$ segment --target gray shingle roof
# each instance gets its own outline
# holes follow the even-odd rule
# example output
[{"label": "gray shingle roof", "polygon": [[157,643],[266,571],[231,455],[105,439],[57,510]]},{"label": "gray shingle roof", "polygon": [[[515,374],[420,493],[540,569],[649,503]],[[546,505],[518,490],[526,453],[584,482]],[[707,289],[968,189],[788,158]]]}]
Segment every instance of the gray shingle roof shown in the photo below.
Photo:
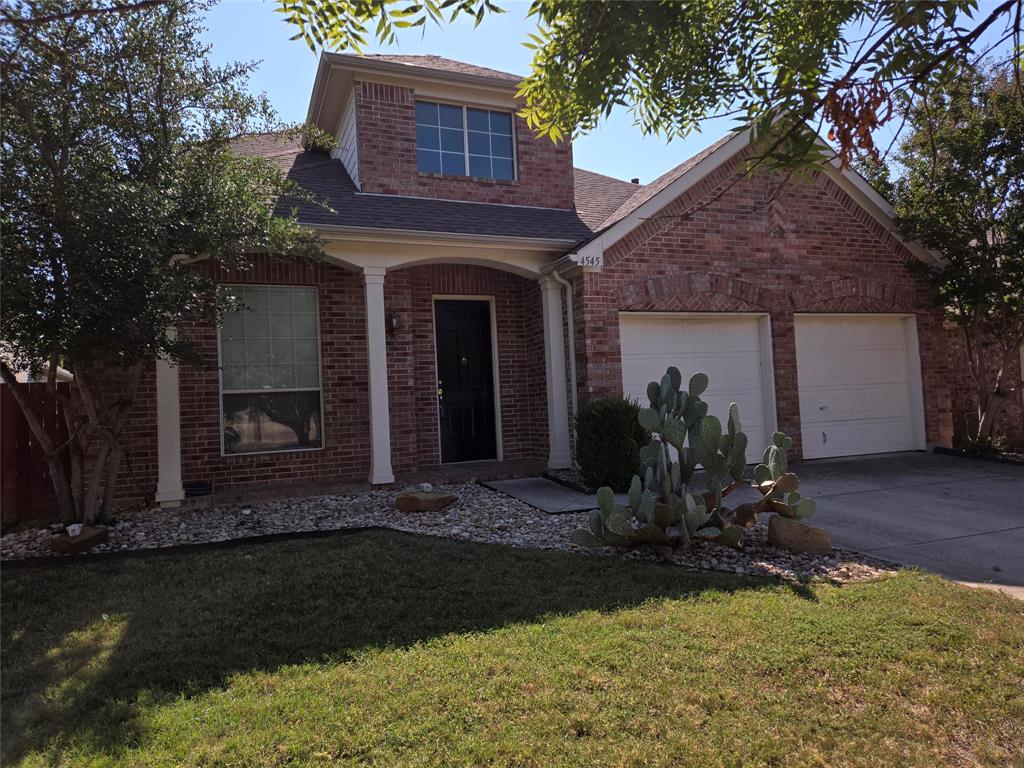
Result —
[{"label": "gray shingle roof", "polygon": [[506,80],[512,83],[517,83],[523,79],[521,76],[506,72],[449,59],[434,55],[368,54],[364,58],[444,71]]},{"label": "gray shingle roof", "polygon": [[304,224],[492,236],[555,239],[574,243],[589,239],[593,233],[575,211],[359,193],[341,162],[322,152],[302,150],[295,138],[278,134],[263,134],[236,139],[234,146],[239,154],[264,156],[278,164],[287,177],[309,192],[328,207],[301,200],[281,200],[279,210],[283,213],[296,209],[300,221]]},{"label": "gray shingle roof", "polygon": [[595,227],[597,231],[604,230],[623,219],[653,197],[666,188],[734,137],[731,132],[697,154],[689,158],[649,184],[640,187],[627,199]]},{"label": "gray shingle roof", "polygon": [[639,185],[576,167],[574,173],[575,203],[580,218],[592,229],[597,230],[602,223],[627,200],[641,189]]},{"label": "gray shingle roof", "polygon": [[[293,135],[271,133],[243,137],[235,141],[235,149],[239,154],[264,156],[277,163],[289,178],[311,193],[327,207],[301,200],[285,200],[279,205],[282,212],[296,208],[300,220],[305,224],[493,236],[556,239],[582,244],[626,217],[701,162],[733,137],[729,134],[647,185],[642,186],[582,169],[574,169],[576,211],[359,193],[341,162],[321,152],[303,150]],[[441,57],[404,57],[438,59]]]}]

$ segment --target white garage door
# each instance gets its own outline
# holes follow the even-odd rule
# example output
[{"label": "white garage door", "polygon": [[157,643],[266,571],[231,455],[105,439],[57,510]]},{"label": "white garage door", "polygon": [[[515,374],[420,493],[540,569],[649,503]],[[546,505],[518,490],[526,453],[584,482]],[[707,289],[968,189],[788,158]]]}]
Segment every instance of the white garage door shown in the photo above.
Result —
[{"label": "white garage door", "polygon": [[796,315],[795,331],[803,452],[805,459],[923,449],[923,418],[920,407],[920,370],[917,358],[916,330],[912,321],[900,317],[861,315],[806,316]]},{"label": "white garage door", "polygon": [[749,438],[748,461],[760,460],[760,453],[774,427],[774,406],[771,385],[770,355],[762,347],[761,323],[768,323],[767,318],[749,315],[712,315],[704,317],[646,313],[619,313],[623,392],[637,399],[643,407],[649,403],[646,393],[648,382],[660,380],[669,366],[676,366],[682,373],[684,387],[693,373],[704,372],[709,376],[710,386],[702,396],[709,404],[709,412],[725,421],[730,402],[738,403],[743,429]]}]

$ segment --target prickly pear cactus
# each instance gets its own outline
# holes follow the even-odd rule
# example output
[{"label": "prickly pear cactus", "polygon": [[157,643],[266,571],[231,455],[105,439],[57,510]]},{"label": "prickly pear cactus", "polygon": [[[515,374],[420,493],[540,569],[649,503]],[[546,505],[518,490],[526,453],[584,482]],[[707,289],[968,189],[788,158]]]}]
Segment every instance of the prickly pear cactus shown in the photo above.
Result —
[{"label": "prickly pear cactus", "polygon": [[783,516],[798,519],[804,519],[813,515],[816,510],[816,502],[812,499],[802,498],[798,491],[800,481],[795,474],[787,471],[787,459],[786,452],[793,444],[793,440],[780,432],[774,432],[772,439],[772,444],[766,448],[762,463],[755,467],[753,475],[754,486],[763,494],[766,507]]},{"label": "prickly pear cactus", "polygon": [[[692,540],[711,540],[731,546],[739,546],[744,528],[734,524],[731,512],[722,507],[722,498],[742,482],[746,466],[747,435],[742,431],[738,408],[735,403],[730,406],[725,428],[717,418],[708,414],[708,405],[701,397],[708,387],[708,377],[702,373],[693,374],[684,390],[681,371],[671,366],[659,381],[650,382],[647,388],[648,406],[639,412],[638,422],[651,433],[651,442],[641,449],[639,473],[633,478],[626,505],[616,505],[610,489],[602,488],[597,496],[598,508],[591,515],[589,530],[578,531],[574,538],[577,543],[589,546],[631,546],[653,543],[661,552],[665,546],[688,546]],[[690,489],[697,467],[703,468],[708,487],[708,493],[697,493]]]}]

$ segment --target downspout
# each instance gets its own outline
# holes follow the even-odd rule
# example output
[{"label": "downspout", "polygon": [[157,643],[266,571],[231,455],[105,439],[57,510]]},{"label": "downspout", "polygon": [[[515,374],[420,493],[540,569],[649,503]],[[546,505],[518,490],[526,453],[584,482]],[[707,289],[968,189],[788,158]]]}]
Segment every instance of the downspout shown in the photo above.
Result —
[{"label": "downspout", "polygon": [[577,414],[577,374],[575,350],[574,315],[573,307],[574,299],[572,284],[564,279],[556,269],[549,274],[565,288],[568,340],[568,350],[570,365],[570,388],[571,410],[574,419]]}]

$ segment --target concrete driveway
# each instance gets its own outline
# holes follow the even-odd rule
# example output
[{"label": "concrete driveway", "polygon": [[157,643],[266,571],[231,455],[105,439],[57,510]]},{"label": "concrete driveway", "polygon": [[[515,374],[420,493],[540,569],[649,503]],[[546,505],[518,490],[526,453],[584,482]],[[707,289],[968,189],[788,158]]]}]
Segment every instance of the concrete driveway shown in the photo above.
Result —
[{"label": "concrete driveway", "polygon": [[817,499],[819,509],[810,522],[828,529],[835,545],[852,548],[890,560],[927,569],[959,581],[1000,587],[1024,599],[1024,467],[994,462],[938,454],[910,453],[810,461],[792,467],[801,479],[801,494]]},{"label": "concrete driveway", "polygon": [[[916,566],[962,582],[998,587],[1024,600],[1024,467],[976,459],[919,452],[809,461],[791,467],[801,479],[800,493],[817,500],[817,514],[808,522],[828,529],[834,544],[904,564]],[[592,509],[593,496],[572,491],[540,477],[487,484],[552,514]],[[761,498],[753,488],[744,488],[729,497],[730,505]]]}]

